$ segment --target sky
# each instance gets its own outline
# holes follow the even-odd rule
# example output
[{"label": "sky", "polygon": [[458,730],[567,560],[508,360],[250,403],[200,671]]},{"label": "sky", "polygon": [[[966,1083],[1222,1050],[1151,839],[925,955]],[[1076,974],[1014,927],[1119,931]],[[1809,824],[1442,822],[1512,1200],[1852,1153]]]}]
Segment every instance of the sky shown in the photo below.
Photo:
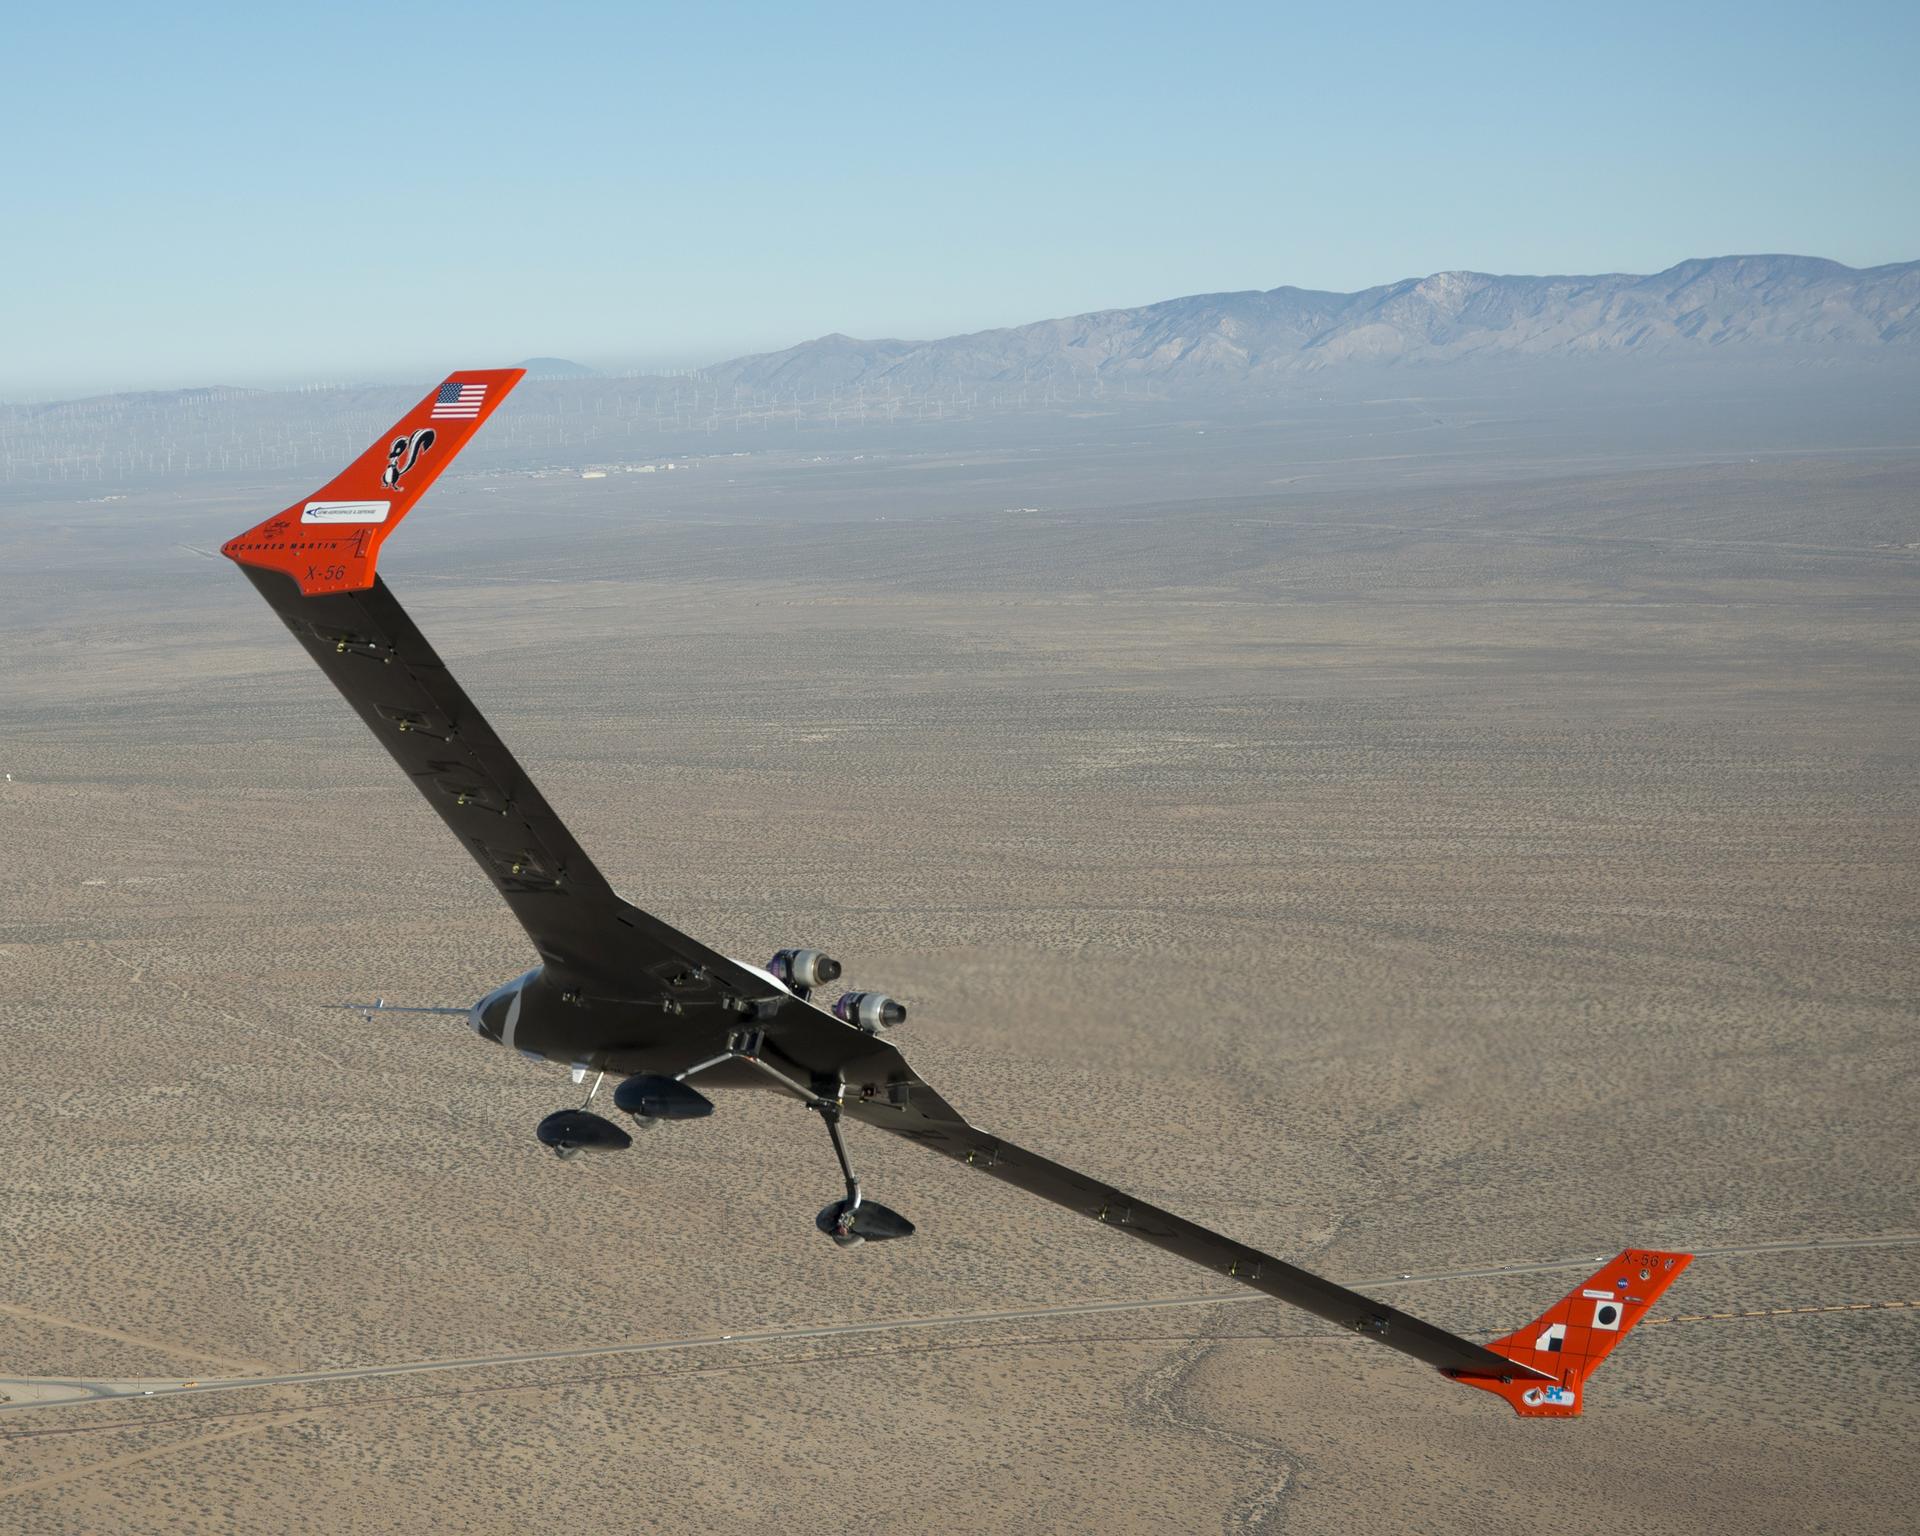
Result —
[{"label": "sky", "polygon": [[1288,285],[1346,290],[1457,267],[1502,272],[1655,271],[1694,255],[1792,251],[1863,266],[1920,258],[1920,4],[1401,5],[1161,4],[769,5],[534,4],[96,5],[71,1],[12,11],[1,50],[0,399],[34,399],[116,388],[428,377],[545,354],[612,368],[687,366],[827,334],[928,337],[1194,293]]}]

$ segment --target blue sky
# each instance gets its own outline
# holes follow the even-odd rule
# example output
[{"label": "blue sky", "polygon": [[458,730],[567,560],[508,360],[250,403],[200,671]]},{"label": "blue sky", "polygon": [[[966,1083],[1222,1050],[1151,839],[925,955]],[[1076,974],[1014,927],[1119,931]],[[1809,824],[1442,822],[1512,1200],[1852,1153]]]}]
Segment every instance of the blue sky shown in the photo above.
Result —
[{"label": "blue sky", "polygon": [[0,57],[0,129],[9,148],[0,229],[0,397],[23,398],[107,387],[430,375],[544,353],[610,365],[693,363],[827,333],[927,336],[1200,292],[1293,284],[1346,290],[1456,266],[1508,272],[1655,270],[1692,255],[1789,250],[1864,265],[1920,258],[1920,113],[1913,85],[1920,5],[1317,5],[731,6],[473,4],[49,6],[11,12]]}]

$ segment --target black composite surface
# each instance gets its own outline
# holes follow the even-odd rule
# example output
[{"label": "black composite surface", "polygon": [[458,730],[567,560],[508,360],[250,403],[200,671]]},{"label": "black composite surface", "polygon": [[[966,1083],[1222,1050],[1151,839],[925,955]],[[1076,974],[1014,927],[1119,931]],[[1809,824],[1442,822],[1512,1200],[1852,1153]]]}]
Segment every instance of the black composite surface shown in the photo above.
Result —
[{"label": "black composite surface", "polygon": [[364,591],[308,596],[279,571],[242,568],[489,878],[532,940],[544,963],[539,1012],[519,1027],[519,1041],[562,1059],[633,1071],[644,1061],[692,1064],[750,1033],[755,1055],[820,1095],[843,1096],[846,1114],[1201,1265],[1440,1369],[1470,1375],[1521,1378],[1540,1374],[1494,1352],[981,1131],[914,1074],[896,1048],[808,1003],[627,902],[615,893],[380,579]]}]

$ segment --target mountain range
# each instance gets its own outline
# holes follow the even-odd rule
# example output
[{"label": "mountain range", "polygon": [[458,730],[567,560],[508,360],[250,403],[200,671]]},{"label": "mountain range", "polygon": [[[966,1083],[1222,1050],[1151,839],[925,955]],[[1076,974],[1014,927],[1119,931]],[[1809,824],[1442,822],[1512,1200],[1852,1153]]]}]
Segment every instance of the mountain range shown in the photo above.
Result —
[{"label": "mountain range", "polygon": [[782,351],[733,359],[702,372],[715,385],[781,393],[960,389],[1022,381],[1140,382],[1158,388],[1231,388],[1268,378],[1352,365],[1427,364],[1486,359],[1728,354],[1819,355],[1920,346],[1920,261],[1857,270],[1823,258],[1752,254],[1690,260],[1653,275],[1507,276],[1453,270],[1345,294],[1294,288],[1201,295],[929,341],[865,340],[835,333]]}]

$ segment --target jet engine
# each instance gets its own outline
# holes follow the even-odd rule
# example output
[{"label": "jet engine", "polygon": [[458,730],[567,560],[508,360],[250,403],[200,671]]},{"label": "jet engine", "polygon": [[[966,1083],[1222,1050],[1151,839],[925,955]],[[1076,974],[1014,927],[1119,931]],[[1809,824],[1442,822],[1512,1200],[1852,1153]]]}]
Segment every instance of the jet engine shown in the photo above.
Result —
[{"label": "jet engine", "polygon": [[842,975],[841,964],[820,950],[791,948],[780,950],[767,965],[767,971],[804,998],[810,989],[833,982]]},{"label": "jet engine", "polygon": [[841,996],[833,1006],[832,1011],[836,1017],[869,1033],[875,1034],[904,1022],[907,1010],[903,1003],[878,992],[850,992]]}]

